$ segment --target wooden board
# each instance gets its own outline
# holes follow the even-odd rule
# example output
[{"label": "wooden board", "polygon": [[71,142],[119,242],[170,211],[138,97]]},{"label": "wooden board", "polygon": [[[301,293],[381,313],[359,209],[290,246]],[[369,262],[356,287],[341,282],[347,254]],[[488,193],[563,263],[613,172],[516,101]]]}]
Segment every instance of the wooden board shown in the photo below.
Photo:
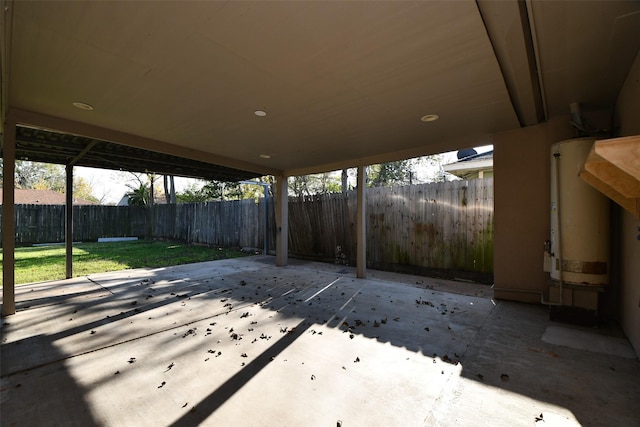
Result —
[{"label": "wooden board", "polygon": [[640,136],[633,136],[599,141],[595,142],[580,174],[583,180],[613,200],[640,220]]}]

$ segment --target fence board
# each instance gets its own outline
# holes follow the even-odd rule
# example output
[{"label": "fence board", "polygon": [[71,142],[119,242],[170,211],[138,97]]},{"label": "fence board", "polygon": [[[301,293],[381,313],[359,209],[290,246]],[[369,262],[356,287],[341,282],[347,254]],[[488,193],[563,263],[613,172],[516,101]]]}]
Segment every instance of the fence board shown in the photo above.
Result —
[{"label": "fence board", "polygon": [[[387,270],[461,277],[488,282],[492,280],[493,264],[493,179],[463,181],[385,188],[372,188],[367,190],[367,263],[369,267]],[[291,254],[331,262],[340,246],[345,262],[354,265],[356,256],[355,239],[355,191],[346,195],[340,194],[318,195],[313,197],[289,198],[289,246]]]},{"label": "fence board", "polygon": [[[490,281],[493,271],[493,178],[386,188],[367,189],[367,263],[370,268],[426,274],[438,274]],[[252,200],[164,205],[156,205],[151,212],[144,207],[74,206],[74,240],[94,241],[101,237],[145,237],[151,229],[155,237],[214,246],[263,248],[265,225],[268,230],[269,248],[275,248],[275,203],[269,203],[269,224],[265,224],[265,200]],[[289,248],[292,255],[325,261],[356,265],[356,191],[289,199]],[[64,241],[64,206],[36,205],[16,205],[16,245],[50,242]]]}]

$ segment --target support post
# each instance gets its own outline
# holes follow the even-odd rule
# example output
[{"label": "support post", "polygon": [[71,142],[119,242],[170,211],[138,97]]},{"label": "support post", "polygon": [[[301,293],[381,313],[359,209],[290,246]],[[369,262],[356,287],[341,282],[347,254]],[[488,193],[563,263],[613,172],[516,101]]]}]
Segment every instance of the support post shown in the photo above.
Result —
[{"label": "support post", "polygon": [[357,240],[356,245],[357,257],[356,274],[357,278],[366,278],[366,171],[365,166],[358,166],[357,177],[357,216],[356,220],[357,234]]},{"label": "support post", "polygon": [[265,210],[265,221],[264,230],[263,255],[268,255],[268,247],[269,225],[269,189],[268,185],[263,185],[264,194]]},{"label": "support post", "polygon": [[2,148],[3,156],[3,192],[2,215],[2,240],[3,256],[2,265],[3,269],[2,308],[1,314],[4,316],[15,314],[15,224],[14,220],[15,206],[15,176],[16,132],[16,123],[7,121],[5,124]]},{"label": "support post", "polygon": [[73,258],[72,254],[73,248],[73,165],[66,165],[66,189],[65,196],[66,194],[65,209],[65,244],[66,252],[65,256],[66,266],[66,278],[69,279],[73,277]]},{"label": "support post", "polygon": [[288,180],[286,176],[278,176],[276,179],[276,260],[276,266],[286,266],[288,262]]}]

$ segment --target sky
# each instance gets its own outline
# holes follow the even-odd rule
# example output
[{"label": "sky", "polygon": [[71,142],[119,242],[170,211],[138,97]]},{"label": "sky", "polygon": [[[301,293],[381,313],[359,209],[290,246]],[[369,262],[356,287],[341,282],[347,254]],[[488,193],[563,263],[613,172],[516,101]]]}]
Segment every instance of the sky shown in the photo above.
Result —
[{"label": "sky", "polygon": [[[126,172],[115,171],[82,167],[75,167],[74,174],[83,178],[90,184],[93,189],[93,195],[100,200],[102,200],[102,204],[117,204],[126,193],[130,191],[127,184],[137,187],[137,182],[133,176]],[[181,192],[192,183],[197,183],[202,181],[189,178],[175,177],[176,192]],[[443,164],[451,163],[457,160],[456,151],[443,153]],[[493,145],[474,147],[479,154],[493,149]],[[429,175],[431,171],[418,171]]]},{"label": "sky", "polygon": [[[97,199],[102,200],[102,204],[117,204],[126,193],[130,191],[127,184],[137,187],[138,183],[130,173],[118,171],[80,167],[74,167],[74,175],[84,178],[91,186],[93,190],[93,194]],[[174,180],[176,187],[176,192],[180,192],[191,183],[199,182],[198,180],[187,178],[176,177]],[[160,186],[163,184],[160,179]]]}]

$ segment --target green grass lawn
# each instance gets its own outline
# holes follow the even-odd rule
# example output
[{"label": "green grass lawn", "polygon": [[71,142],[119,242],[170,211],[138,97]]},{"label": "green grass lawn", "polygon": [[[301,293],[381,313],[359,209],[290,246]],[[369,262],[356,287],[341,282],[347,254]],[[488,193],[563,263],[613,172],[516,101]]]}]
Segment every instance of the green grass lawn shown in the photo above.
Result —
[{"label": "green grass lawn", "polygon": [[[204,247],[173,242],[153,241],[130,241],[128,242],[82,243],[73,246],[73,269],[74,277],[103,272],[146,267],[151,268],[239,257],[247,255],[237,250]],[[41,247],[23,247],[15,249],[15,283],[20,284],[65,278],[65,247],[61,245]],[[0,261],[3,254],[0,250]]]}]

